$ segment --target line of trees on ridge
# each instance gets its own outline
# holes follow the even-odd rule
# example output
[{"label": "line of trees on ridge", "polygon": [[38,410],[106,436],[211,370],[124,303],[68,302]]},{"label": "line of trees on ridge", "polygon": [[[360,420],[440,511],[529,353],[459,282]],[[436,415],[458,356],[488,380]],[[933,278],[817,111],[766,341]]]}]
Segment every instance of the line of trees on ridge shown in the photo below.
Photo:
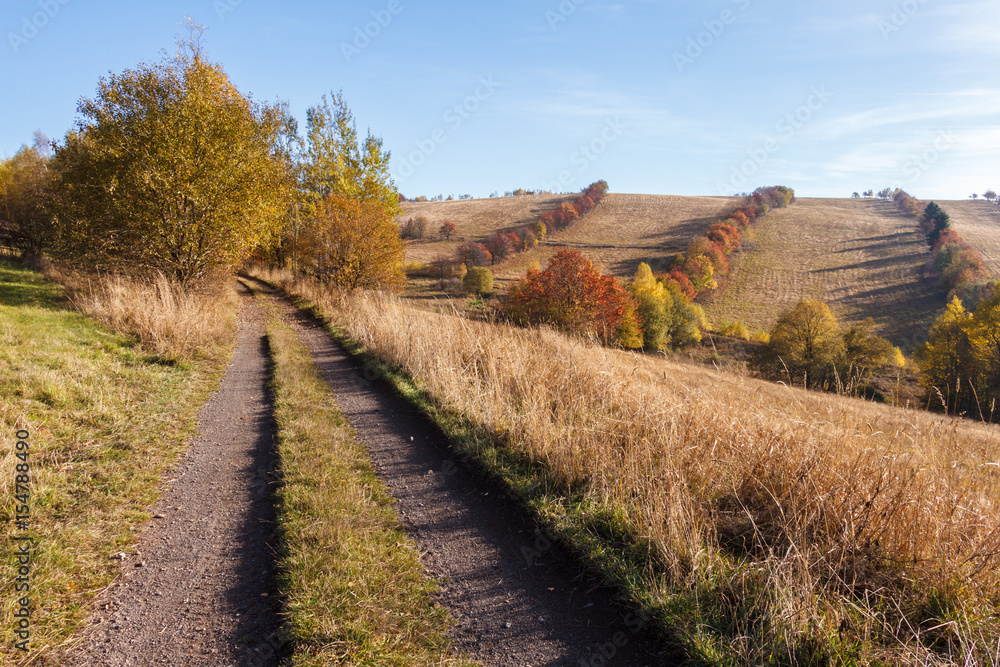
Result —
[{"label": "line of trees on ridge", "polygon": [[456,250],[455,259],[457,263],[464,264],[468,268],[475,266],[492,266],[518,253],[535,247],[553,232],[565,230],[599,205],[608,191],[608,185],[604,180],[599,180],[584,188],[574,200],[561,203],[557,209],[540,214],[534,223],[523,225],[511,231],[495,233],[483,243],[468,240]]}]

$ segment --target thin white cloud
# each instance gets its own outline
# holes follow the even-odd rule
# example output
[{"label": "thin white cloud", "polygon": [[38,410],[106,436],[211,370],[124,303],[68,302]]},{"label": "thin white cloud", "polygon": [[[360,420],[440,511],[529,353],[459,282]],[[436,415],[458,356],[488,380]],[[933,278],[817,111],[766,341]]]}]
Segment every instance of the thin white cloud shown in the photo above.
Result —
[{"label": "thin white cloud", "polygon": [[814,131],[830,139],[842,138],[894,126],[934,123],[940,125],[964,124],[973,119],[983,119],[1000,114],[1000,91],[987,89],[951,92],[945,95],[914,95],[906,102],[844,115],[828,121],[819,121]]}]

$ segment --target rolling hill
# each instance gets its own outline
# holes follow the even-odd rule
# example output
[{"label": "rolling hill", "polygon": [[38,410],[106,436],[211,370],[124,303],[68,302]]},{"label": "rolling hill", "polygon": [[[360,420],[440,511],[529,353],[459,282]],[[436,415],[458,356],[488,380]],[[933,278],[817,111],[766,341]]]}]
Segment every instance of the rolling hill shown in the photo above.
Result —
[{"label": "rolling hill", "polygon": [[[932,320],[944,306],[944,295],[920,279],[930,254],[913,220],[900,214],[893,203],[870,199],[800,199],[791,207],[774,211],[757,226],[756,238],[733,258],[733,270],[718,292],[702,301],[713,324],[739,320],[752,329],[769,330],[779,315],[803,297],[826,301],[844,322],[873,318],[880,333],[908,352],[921,342]],[[568,230],[553,234],[539,247],[493,267],[501,286],[519,277],[535,260],[542,265],[560,247],[575,247],[618,277],[629,278],[640,262],[647,262],[656,270],[665,268],[671,257],[726,212],[733,199],[714,197],[686,197],[609,193],[601,206]],[[424,215],[430,222],[428,238],[408,244],[407,261],[426,262],[441,254],[450,255],[464,239],[483,240],[495,231],[520,226],[573,196],[538,196],[404,204],[403,220]],[[983,254],[992,272],[1000,277],[1000,208],[983,201],[939,202],[951,216],[954,228]],[[437,238],[436,230],[444,220],[456,223],[459,238],[446,242]]]}]

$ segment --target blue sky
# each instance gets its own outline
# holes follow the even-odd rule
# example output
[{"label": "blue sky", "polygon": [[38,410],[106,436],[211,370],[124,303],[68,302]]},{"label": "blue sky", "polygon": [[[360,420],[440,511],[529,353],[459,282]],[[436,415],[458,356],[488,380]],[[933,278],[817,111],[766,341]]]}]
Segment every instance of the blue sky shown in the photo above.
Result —
[{"label": "blue sky", "polygon": [[361,0],[353,2],[226,0],[101,1],[87,0],[6,0],[0,10],[0,73],[4,104],[0,105],[0,154],[10,156],[38,130],[60,138],[75,120],[77,100],[94,94],[99,76],[160,58],[163,48],[171,51],[185,14],[208,27],[205,47],[241,90],[263,101],[287,100],[300,121],[325,92],[342,90],[360,125],[385,139],[399,190],[408,195],[486,195],[522,187],[575,191],[603,177],[615,192],[691,195],[730,194],[763,185],[786,184],[803,196],[848,196],[855,190],[899,185],[920,198],[954,199],[1000,187],[1000,39],[1000,1],[846,0],[835,2],[768,0],[657,1],[527,0],[482,3],[435,0]]}]

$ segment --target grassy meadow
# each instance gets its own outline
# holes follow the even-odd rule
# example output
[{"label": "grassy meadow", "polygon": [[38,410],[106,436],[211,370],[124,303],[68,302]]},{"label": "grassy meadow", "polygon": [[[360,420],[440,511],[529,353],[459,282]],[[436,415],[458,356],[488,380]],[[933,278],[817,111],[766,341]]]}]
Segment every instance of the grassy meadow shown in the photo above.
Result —
[{"label": "grassy meadow", "polygon": [[1000,591],[1000,444],[993,427],[912,410],[811,393],[659,358],[606,349],[547,330],[521,330],[420,311],[391,296],[328,294],[313,284],[271,276],[288,290],[316,304],[352,340],[399,372],[438,420],[460,437],[469,455],[498,474],[556,531],[656,618],[662,630],[682,646],[694,664],[888,664],[893,665],[1000,664],[1000,626],[995,607]]},{"label": "grassy meadow", "polygon": [[[30,431],[31,519],[27,534],[35,539],[31,578],[31,656],[33,660],[71,637],[87,617],[89,602],[116,578],[120,565],[115,556],[132,548],[138,531],[149,518],[148,508],[158,496],[162,477],[194,432],[197,411],[218,383],[232,343],[235,300],[223,293],[207,299],[185,296],[190,307],[203,314],[197,334],[165,334],[174,342],[187,335],[206,353],[196,357],[184,356],[184,350],[140,343],[140,336],[118,333],[73,310],[64,287],[16,264],[0,261],[0,397],[0,438],[4,443],[0,478],[2,529],[8,545],[14,535],[23,535],[14,523],[15,432],[21,428]],[[126,314],[148,312],[156,286],[95,281],[87,289],[70,290],[76,300],[85,300],[87,310],[108,321],[131,320],[137,327],[143,316]],[[14,595],[15,563],[12,556],[0,562],[2,615],[11,620],[19,595]],[[185,317],[183,309],[161,310],[155,318],[147,316],[144,327],[164,334]],[[0,644],[0,658],[15,665],[24,657],[6,640]],[[142,338],[153,341],[149,330]]]},{"label": "grassy meadow", "polygon": [[779,316],[804,298],[823,300],[844,322],[856,322],[870,317],[875,320],[877,333],[910,353],[921,340],[914,335],[926,334],[931,322],[945,304],[942,294],[920,278],[930,256],[923,236],[917,231],[913,220],[898,213],[894,203],[877,200],[850,200],[801,199],[788,208],[773,211],[757,225],[755,240],[734,259],[732,271],[718,292],[705,300],[706,313],[713,322],[740,321],[753,330],[769,330]]}]

